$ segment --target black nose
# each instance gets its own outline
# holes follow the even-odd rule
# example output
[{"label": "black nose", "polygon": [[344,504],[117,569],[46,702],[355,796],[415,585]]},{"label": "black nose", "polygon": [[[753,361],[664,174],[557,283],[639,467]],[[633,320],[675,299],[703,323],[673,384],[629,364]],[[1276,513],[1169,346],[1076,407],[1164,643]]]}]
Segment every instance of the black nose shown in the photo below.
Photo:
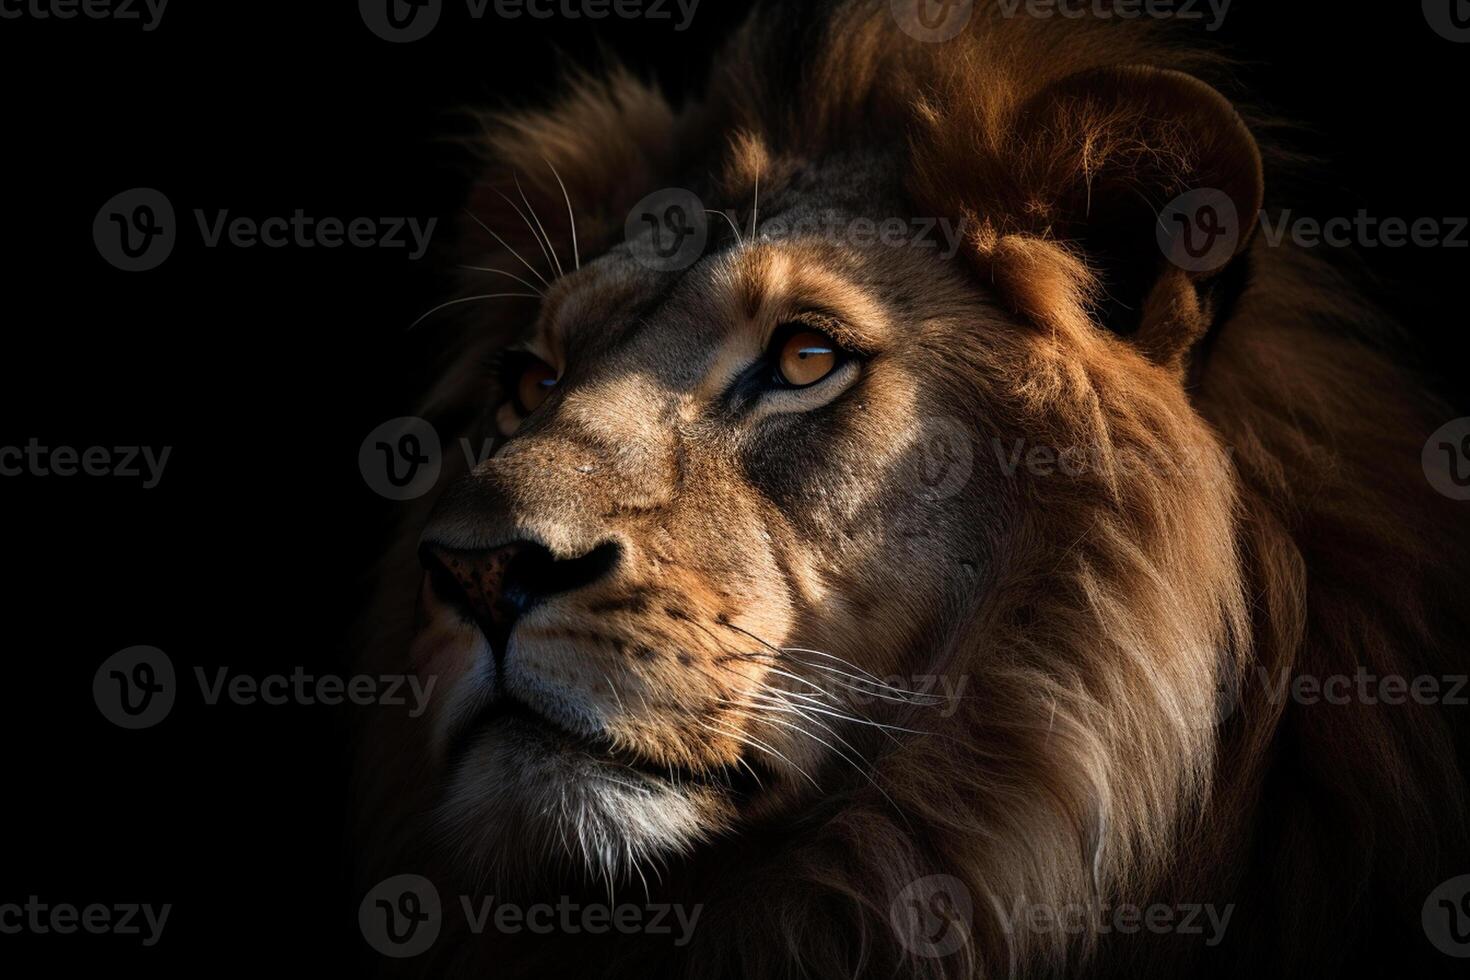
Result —
[{"label": "black nose", "polygon": [[490,639],[497,655],[503,654],[504,642],[517,618],[551,597],[587,587],[609,574],[619,562],[622,548],[614,542],[606,542],[575,558],[557,559],[547,547],[535,542],[521,541],[488,550],[464,551],[426,543],[420,550],[420,559],[438,596],[475,620]]}]

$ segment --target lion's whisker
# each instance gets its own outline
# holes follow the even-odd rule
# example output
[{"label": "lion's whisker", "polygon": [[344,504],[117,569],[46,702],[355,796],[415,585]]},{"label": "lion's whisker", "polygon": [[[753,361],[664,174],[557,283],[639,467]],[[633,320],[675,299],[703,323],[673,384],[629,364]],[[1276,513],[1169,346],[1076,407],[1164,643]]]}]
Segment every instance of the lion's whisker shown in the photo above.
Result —
[{"label": "lion's whisker", "polygon": [[891,700],[912,705],[929,706],[944,702],[946,697],[897,687],[888,683],[874,684],[861,677],[823,665],[793,658],[797,662],[836,677],[845,677],[862,682],[862,686],[836,681],[840,686],[886,700]]},{"label": "lion's whisker", "polygon": [[754,198],[751,228],[751,237],[752,241],[758,240],[758,221],[760,194],[760,175],[758,171],[755,176],[754,191]]},{"label": "lion's whisker", "polygon": [[[853,768],[901,814],[902,810],[887,792],[878,784],[871,771],[871,764],[844,739],[832,731],[835,737],[855,753],[865,765],[860,765],[846,754],[819,736],[795,724],[757,714],[753,715],[739,712],[757,723],[783,727],[797,732],[822,745]],[[806,718],[808,722],[816,719]]]},{"label": "lion's whisker", "polygon": [[[779,648],[758,636],[732,623],[727,620],[721,624],[746,636],[765,647],[780,654],[785,655],[789,651],[811,653],[846,663],[842,658],[818,651],[801,648]],[[886,726],[865,717],[857,718],[838,715],[833,715],[856,723],[870,725],[883,731],[892,741],[897,742],[890,731],[911,731],[917,734],[933,734],[928,732],[917,731],[894,726]],[[869,675],[876,683],[883,684],[876,676]],[[849,664],[857,669],[857,665]]]},{"label": "lion's whisker", "polygon": [[519,261],[541,281],[543,285],[549,288],[550,284],[540,272],[477,216],[470,212],[468,208],[464,208],[465,213],[512,255]]},{"label": "lion's whisker", "polygon": [[504,193],[496,190],[497,195],[501,197],[516,213],[527,226],[548,264],[548,271],[556,273],[557,265],[551,252],[535,226],[527,215]]},{"label": "lion's whisker", "polygon": [[907,728],[875,721],[871,719],[849,715],[833,711],[823,707],[811,706],[810,710],[856,724],[862,725],[889,732],[894,731],[922,735],[930,735],[932,732]]},{"label": "lion's whisker", "polygon": [[466,265],[462,265],[458,267],[468,271],[473,271],[496,274],[512,279],[536,292],[538,296],[544,299],[546,294],[531,282],[502,270],[491,268]]},{"label": "lion's whisker", "polygon": [[736,756],[736,764],[742,767],[749,773],[756,783],[759,788],[764,791],[764,784],[757,773],[742,756]]},{"label": "lion's whisker", "polygon": [[799,653],[817,656],[832,660],[847,667],[873,681],[879,683],[883,683],[881,678],[862,667],[846,659],[829,652],[806,648],[794,647],[777,648],[784,654]]},{"label": "lion's whisker", "polygon": [[557,181],[567,205],[574,253],[575,269],[581,270],[580,254],[576,221],[571,200],[565,184],[555,166],[548,160],[543,158]]},{"label": "lion's whisker", "polygon": [[531,294],[509,293],[489,294],[469,297],[453,300],[439,305],[426,312],[411,324],[409,330],[413,329],[426,319],[438,312],[449,307],[465,303],[505,298],[516,298],[539,299],[537,295]]},{"label": "lion's whisker", "polygon": [[763,702],[736,702],[725,699],[720,699],[728,704],[733,704],[759,710],[774,710],[795,715],[804,720],[817,725],[829,733],[851,751],[856,757],[867,765],[871,765],[870,761],[838,732],[833,728],[820,719],[810,715],[795,706],[789,705],[776,705]]},{"label": "lion's whisker", "polygon": [[552,241],[533,206],[527,197],[517,174],[512,176],[522,199],[549,247],[559,277],[564,277],[565,273]]},{"label": "lion's whisker", "polygon": [[834,701],[837,699],[831,693],[811,680],[778,668],[771,667],[766,669],[771,673],[777,675],[786,677],[812,688],[822,695]]},{"label": "lion's whisker", "polygon": [[794,769],[805,778],[820,792],[821,787],[805,770],[777,750],[763,742],[751,736],[712,727],[704,722],[700,721],[700,725],[718,733],[737,740],[781,760]]},{"label": "lion's whisker", "polygon": [[744,239],[738,227],[727,212],[705,209],[707,214],[718,214],[725,218],[737,237],[737,242],[743,247],[744,243]]}]

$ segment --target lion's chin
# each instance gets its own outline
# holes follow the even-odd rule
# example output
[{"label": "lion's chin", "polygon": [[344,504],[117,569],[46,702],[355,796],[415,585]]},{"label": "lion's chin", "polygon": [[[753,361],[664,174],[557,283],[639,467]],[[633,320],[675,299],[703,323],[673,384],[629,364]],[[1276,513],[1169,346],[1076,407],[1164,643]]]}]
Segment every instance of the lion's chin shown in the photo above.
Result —
[{"label": "lion's chin", "polygon": [[732,824],[743,788],[724,778],[691,780],[676,772],[660,774],[597,751],[585,742],[514,716],[494,720],[477,733],[451,765],[437,817],[461,866],[472,868],[494,867],[504,882],[534,882],[571,876],[604,881],[631,880],[643,865],[687,852]]}]

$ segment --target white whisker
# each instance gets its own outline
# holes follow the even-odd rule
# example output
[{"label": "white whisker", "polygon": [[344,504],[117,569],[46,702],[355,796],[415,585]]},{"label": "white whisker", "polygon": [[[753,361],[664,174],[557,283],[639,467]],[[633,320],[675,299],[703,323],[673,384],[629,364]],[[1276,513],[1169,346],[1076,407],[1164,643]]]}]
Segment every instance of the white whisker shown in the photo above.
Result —
[{"label": "white whisker", "polygon": [[862,725],[889,732],[894,731],[920,735],[931,735],[931,732],[906,728],[878,722],[871,719],[853,716],[830,710],[824,707],[813,705],[808,709],[825,715],[856,724]]},{"label": "white whisker", "polygon": [[556,264],[549,249],[547,244],[529,218],[508,196],[497,190],[496,192],[516,213],[527,227],[543,254],[543,258],[548,262],[548,272],[556,273]]},{"label": "white whisker", "polygon": [[756,748],[781,760],[794,769],[805,778],[820,792],[821,787],[805,770],[777,750],[753,736],[713,727],[703,722],[697,722],[701,726]]},{"label": "white whisker", "polygon": [[882,679],[861,667],[845,659],[827,652],[812,649],[795,647],[779,648],[782,653],[800,653],[818,656],[837,662],[851,668],[870,679],[881,684]]},{"label": "white whisker", "polygon": [[728,213],[723,211],[717,211],[706,209],[706,214],[717,214],[723,216],[737,237],[737,242],[743,247],[744,243],[744,239],[739,228]]},{"label": "white whisker", "polygon": [[567,205],[574,252],[575,268],[580,270],[581,264],[576,222],[573,207],[566,186],[557,170],[549,160],[543,158],[555,177],[562,191]]},{"label": "white whisker", "polygon": [[861,682],[860,685],[849,684],[839,680],[835,681],[839,686],[885,700],[889,700],[918,706],[931,706],[942,703],[946,700],[943,696],[908,690],[884,683],[872,683],[865,678],[822,665],[796,659],[797,662],[837,678],[845,677]]},{"label": "white whisker", "polygon": [[501,294],[490,294],[463,298],[450,301],[435,307],[424,314],[411,324],[409,330],[413,329],[421,322],[439,311],[455,305],[478,301],[484,301],[503,298],[519,298],[536,299],[541,298],[533,294],[503,293]]},{"label": "white whisker", "polygon": [[506,249],[541,281],[544,286],[550,287],[550,283],[522,256],[477,216],[465,208],[464,210],[479,226],[496,240],[500,245]]},{"label": "white whisker", "polygon": [[554,262],[559,277],[564,276],[565,273],[552,241],[533,206],[527,197],[517,175],[512,176],[522,200],[525,204],[551,251],[551,256]]},{"label": "white whisker", "polygon": [[753,242],[759,240],[758,227],[758,221],[760,194],[760,175],[758,171],[755,177],[754,192],[754,199],[751,228],[751,238]]},{"label": "white whisker", "polygon": [[497,274],[512,279],[521,284],[533,290],[542,298],[544,298],[545,293],[532,283],[522,278],[498,269],[465,265],[461,265],[460,268],[469,271],[473,271]]},{"label": "white whisker", "polygon": [[[845,740],[828,726],[822,725],[854,753],[866,765],[860,765],[840,750],[824,739],[797,725],[776,719],[757,715],[742,714],[758,723],[780,726],[797,732],[822,745],[853,768],[861,775],[897,810],[901,813],[896,803],[891,797],[877,782],[869,770],[871,766],[864,757]],[[804,720],[816,722],[816,719],[804,718]]]}]

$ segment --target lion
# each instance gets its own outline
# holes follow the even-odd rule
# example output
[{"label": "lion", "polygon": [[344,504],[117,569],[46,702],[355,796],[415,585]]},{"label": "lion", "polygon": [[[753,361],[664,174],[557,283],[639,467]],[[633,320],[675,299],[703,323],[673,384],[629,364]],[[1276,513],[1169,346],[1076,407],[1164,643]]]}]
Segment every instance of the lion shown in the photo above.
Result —
[{"label": "lion", "polygon": [[[1421,977],[1455,964],[1426,941],[1420,909],[1440,882],[1470,871],[1466,797],[1467,713],[1442,699],[1314,701],[1290,685],[1340,676],[1450,678],[1466,670],[1465,506],[1433,491],[1420,466],[1425,439],[1453,413],[1394,353],[1392,319],[1322,257],[1251,233],[1271,180],[1293,162],[1261,134],[1280,128],[1229,92],[1230,62],[1159,23],[1017,16],[1006,3],[930,7],[969,18],[951,37],[925,37],[896,2],[760,5],[717,60],[700,100],[679,107],[622,68],[573,76],[551,106],[479,117],[477,179],[454,255],[463,288],[425,323],[444,359],[420,414],[488,451],[455,467],[410,511],[383,564],[362,658],[371,672],[416,671],[438,682],[422,719],[377,713],[361,735],[359,859],[364,885],[411,872],[435,884],[443,928],[429,951],[382,965],[418,976],[918,977],[1338,975],[1352,966]],[[622,926],[528,928],[533,908],[591,908],[635,908]],[[652,908],[678,910],[689,930],[653,929]],[[528,917],[474,921],[486,898]]]}]

